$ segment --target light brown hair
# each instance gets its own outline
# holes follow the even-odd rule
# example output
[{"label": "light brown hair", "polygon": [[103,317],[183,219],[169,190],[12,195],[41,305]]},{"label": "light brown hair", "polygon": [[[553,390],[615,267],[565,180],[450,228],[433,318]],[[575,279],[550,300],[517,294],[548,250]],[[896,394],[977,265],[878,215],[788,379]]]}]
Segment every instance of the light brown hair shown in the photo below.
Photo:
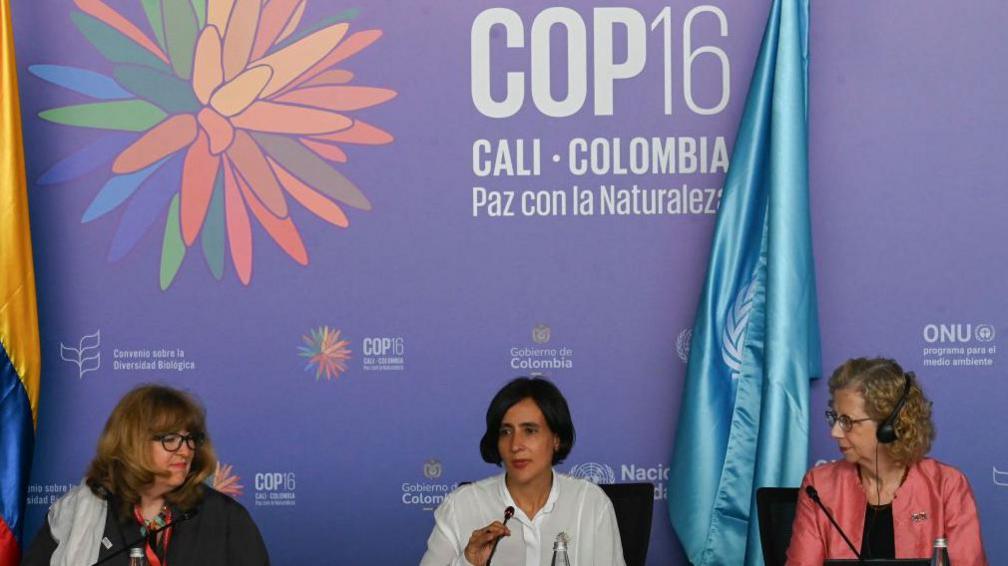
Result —
[{"label": "light brown hair", "polygon": [[182,485],[165,496],[166,502],[182,509],[191,509],[203,498],[203,482],[213,471],[216,459],[206,428],[205,411],[195,398],[188,393],[161,385],[141,385],[128,392],[113,409],[98,440],[97,453],[87,472],[86,482],[95,493],[101,496],[112,495],[119,502],[117,512],[121,518],[130,516],[134,505],[140,502],[140,493],[154,483],[156,473],[151,462],[151,445],[155,435],[186,431],[190,434],[204,434],[207,440],[194,450],[189,474]]},{"label": "light brown hair", "polygon": [[[857,391],[864,397],[867,415],[879,424],[890,415],[903,394],[909,376],[895,360],[881,358],[858,358],[848,360],[836,369],[829,380],[829,387],[831,398],[837,390],[845,389]],[[895,461],[908,466],[920,460],[930,451],[936,433],[932,418],[931,403],[925,395],[918,381],[910,374],[910,387],[904,404],[894,424],[897,438],[893,443],[886,445],[890,455]]]}]

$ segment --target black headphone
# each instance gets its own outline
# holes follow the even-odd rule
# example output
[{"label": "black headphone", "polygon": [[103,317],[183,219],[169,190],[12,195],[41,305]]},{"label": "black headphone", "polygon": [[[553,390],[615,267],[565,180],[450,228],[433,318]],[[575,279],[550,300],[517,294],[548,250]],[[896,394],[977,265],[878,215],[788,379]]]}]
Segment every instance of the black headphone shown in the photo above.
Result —
[{"label": "black headphone", "polygon": [[898,436],[895,429],[896,422],[909,394],[914,376],[913,372],[908,372],[904,374],[905,384],[901,395],[892,411],[878,426],[876,432],[876,436],[879,443],[885,444],[889,444],[897,440]]}]

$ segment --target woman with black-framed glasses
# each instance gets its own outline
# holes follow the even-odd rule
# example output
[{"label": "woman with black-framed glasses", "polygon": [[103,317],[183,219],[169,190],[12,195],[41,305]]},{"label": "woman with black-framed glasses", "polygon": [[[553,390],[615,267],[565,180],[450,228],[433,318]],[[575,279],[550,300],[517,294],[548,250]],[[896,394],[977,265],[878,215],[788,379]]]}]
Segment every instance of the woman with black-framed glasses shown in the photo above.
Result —
[{"label": "woman with black-framed glasses", "polygon": [[206,428],[205,412],[192,395],[163,385],[143,385],[127,393],[113,410],[99,438],[97,452],[84,481],[53,504],[38,535],[26,551],[21,565],[85,566],[112,557],[105,565],[125,565],[128,561],[127,545],[142,547],[151,566],[184,565],[269,565],[268,555],[260,534],[243,505],[203,484],[215,469],[216,459]]},{"label": "woman with black-framed glasses", "polygon": [[[929,558],[935,538],[946,538],[952,563],[958,566],[987,566],[975,499],[965,474],[953,467],[928,457],[935,434],[930,404],[913,372],[906,372],[895,360],[858,358],[845,361],[829,379],[830,407],[824,415],[843,458],[815,467],[806,474],[801,487],[787,557],[788,566],[821,566],[826,559],[861,559]],[[836,529],[807,489],[811,488],[841,528]]]}]

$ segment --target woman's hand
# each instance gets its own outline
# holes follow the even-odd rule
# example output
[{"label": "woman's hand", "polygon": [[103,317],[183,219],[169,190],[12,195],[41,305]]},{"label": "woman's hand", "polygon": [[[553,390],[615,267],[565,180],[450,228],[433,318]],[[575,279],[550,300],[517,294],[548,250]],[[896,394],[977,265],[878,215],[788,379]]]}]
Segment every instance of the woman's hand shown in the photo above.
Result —
[{"label": "woman's hand", "polygon": [[467,561],[475,566],[484,566],[490,557],[496,541],[503,536],[510,536],[510,531],[504,524],[499,521],[494,522],[484,527],[473,532],[465,549],[464,554]]}]

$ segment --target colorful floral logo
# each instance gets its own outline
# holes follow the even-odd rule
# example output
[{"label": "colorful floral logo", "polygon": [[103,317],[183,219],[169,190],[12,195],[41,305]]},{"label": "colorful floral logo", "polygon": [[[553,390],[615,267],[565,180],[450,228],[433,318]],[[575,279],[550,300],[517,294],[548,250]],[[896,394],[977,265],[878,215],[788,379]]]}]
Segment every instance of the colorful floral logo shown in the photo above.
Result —
[{"label": "colorful floral logo", "polygon": [[348,33],[354,9],[299,29],[308,0],[140,0],[152,35],[100,0],[74,0],[78,8],[70,17],[87,40],[112,64],[112,76],[64,65],[32,65],[28,71],[47,81],[98,101],[43,110],[39,117],[58,124],[108,131],[107,135],[54,165],[37,180],[40,185],[69,181],[111,163],[111,174],[83,215],[82,222],[91,222],[125,205],[108,257],[112,262],[126,255],[167,209],[161,250],[160,285],[165,290],[172,284],[185,257],[198,241],[211,274],[220,281],[228,254],[241,283],[251,282],[253,261],[253,218],[279,247],[297,263],[308,265],[308,253],[290,214],[293,201],[330,224],[346,229],[349,223],[344,206],[367,211],[372,206],[363,193],[334,166],[348,161],[343,144],[380,145],[394,140],[388,132],[353,117],[350,112],[382,104],[397,95],[393,90],[351,84],[354,74],[338,66],[380,38],[380,29]]},{"label": "colorful floral logo", "polygon": [[240,497],[243,493],[244,486],[238,482],[242,481],[239,476],[233,472],[232,466],[218,461],[213,475],[206,480],[213,488],[234,498]]},{"label": "colorful floral logo", "polygon": [[349,340],[341,339],[341,331],[327,326],[322,326],[301,337],[306,346],[299,347],[300,356],[308,358],[308,362],[305,367],[305,371],[309,372],[314,368],[316,381],[324,374],[327,381],[338,378],[340,374],[347,370],[346,362],[350,359]]}]

